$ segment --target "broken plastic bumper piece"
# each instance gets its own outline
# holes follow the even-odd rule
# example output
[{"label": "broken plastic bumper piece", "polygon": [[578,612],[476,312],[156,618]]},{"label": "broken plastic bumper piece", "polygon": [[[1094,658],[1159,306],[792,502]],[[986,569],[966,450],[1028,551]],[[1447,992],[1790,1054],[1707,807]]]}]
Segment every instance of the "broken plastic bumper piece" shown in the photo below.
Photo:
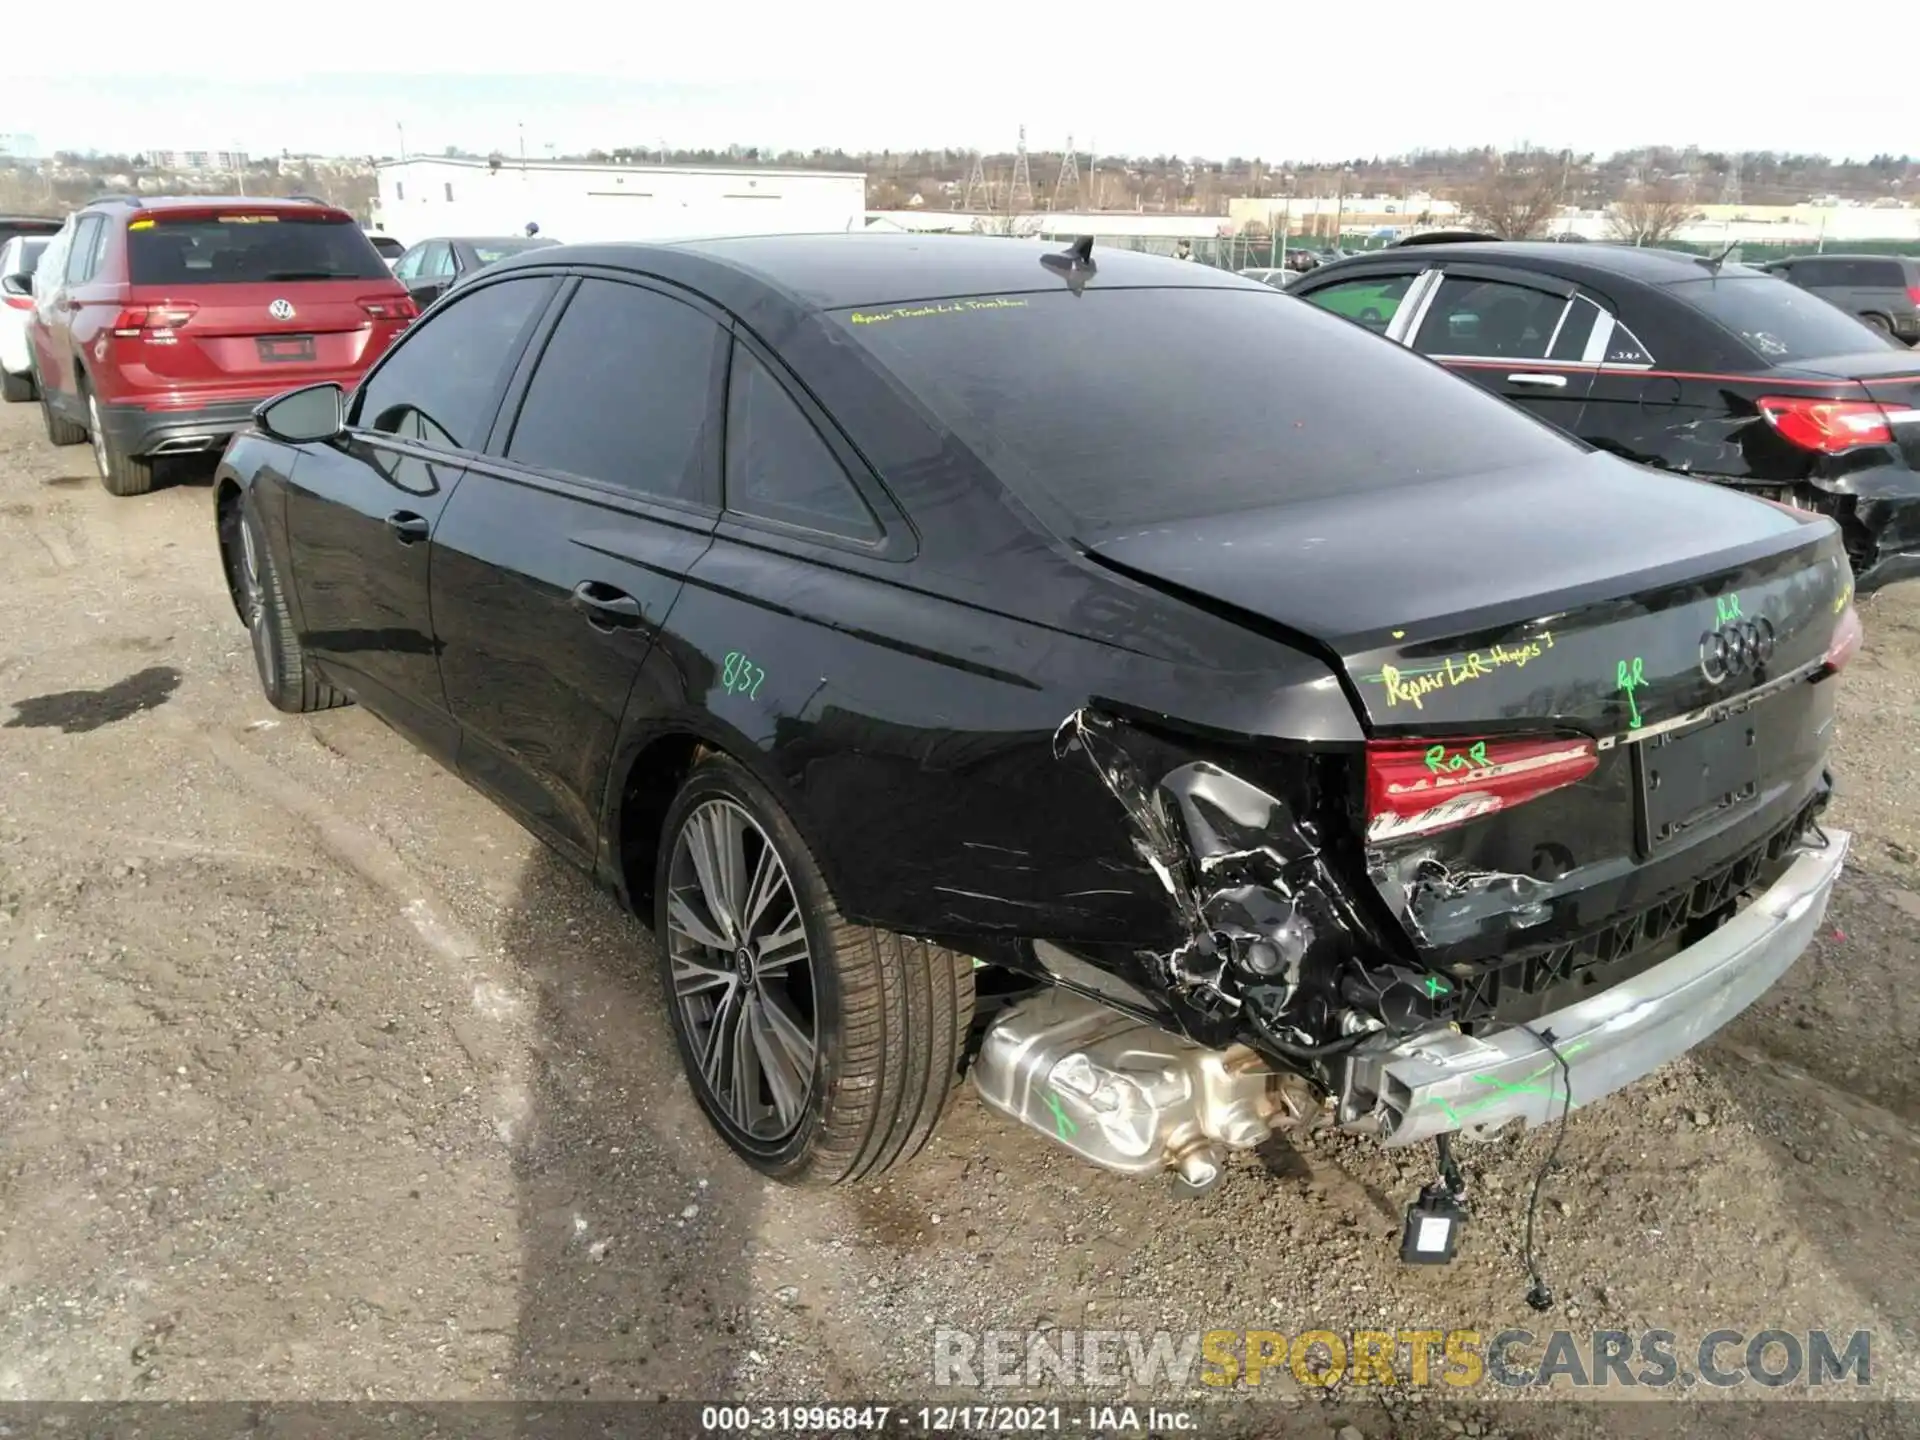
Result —
[{"label": "broken plastic bumper piece", "polygon": [[1341,1119],[1346,1128],[1377,1135],[1388,1146],[1406,1146],[1454,1131],[1481,1138],[1518,1119],[1528,1128],[1559,1119],[1565,1110],[1596,1102],[1698,1045],[1758,999],[1797,959],[1817,933],[1850,845],[1848,833],[1829,829],[1824,847],[1803,846],[1778,880],[1715,932],[1658,965],[1550,1015],[1474,1038],[1447,1027],[1397,1041],[1372,1042],[1354,1052],[1341,1099]]}]

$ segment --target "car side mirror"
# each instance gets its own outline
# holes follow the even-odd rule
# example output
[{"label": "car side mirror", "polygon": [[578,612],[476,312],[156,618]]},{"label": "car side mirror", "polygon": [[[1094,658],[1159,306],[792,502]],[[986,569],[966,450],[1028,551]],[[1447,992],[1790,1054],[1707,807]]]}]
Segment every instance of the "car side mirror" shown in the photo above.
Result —
[{"label": "car side mirror", "polygon": [[327,382],[287,392],[259,406],[254,412],[254,418],[268,436],[291,443],[320,442],[338,437],[345,428],[345,396],[340,384]]},{"label": "car side mirror", "polygon": [[32,294],[32,275],[27,273],[17,273],[0,278],[0,293],[10,296],[30,298]]}]

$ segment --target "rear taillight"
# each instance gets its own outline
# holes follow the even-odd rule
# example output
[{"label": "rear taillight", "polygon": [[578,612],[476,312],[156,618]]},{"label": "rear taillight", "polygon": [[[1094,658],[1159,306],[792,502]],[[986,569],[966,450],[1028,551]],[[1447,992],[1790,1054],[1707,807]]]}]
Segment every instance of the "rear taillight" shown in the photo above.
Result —
[{"label": "rear taillight", "polygon": [[1472,737],[1446,740],[1369,742],[1367,749],[1367,840],[1377,842],[1431,833],[1513,807],[1583,780],[1598,766],[1596,742],[1582,737],[1507,739]]},{"label": "rear taillight", "polygon": [[1916,308],[1920,308],[1920,286],[1911,286],[1906,290],[1909,300]]},{"label": "rear taillight", "polygon": [[418,308],[411,296],[402,295],[398,297],[386,296],[363,298],[359,302],[363,310],[371,317],[376,319],[409,321],[418,316]]},{"label": "rear taillight", "polygon": [[112,333],[119,338],[143,338],[162,341],[172,340],[172,331],[187,325],[199,307],[191,302],[168,302],[160,305],[123,308],[113,323]]},{"label": "rear taillight", "polygon": [[1850,602],[1843,611],[1824,659],[1825,670],[1829,673],[1838,672],[1856,655],[1863,643],[1864,631],[1856,609]]},{"label": "rear taillight", "polygon": [[1757,402],[1762,415],[1784,439],[1803,449],[1824,454],[1838,454],[1864,445],[1891,444],[1893,437],[1888,408],[1875,403],[1775,396]]},{"label": "rear taillight", "polygon": [[23,311],[33,310],[34,302],[30,296],[21,296],[7,295],[3,297],[7,308]]}]

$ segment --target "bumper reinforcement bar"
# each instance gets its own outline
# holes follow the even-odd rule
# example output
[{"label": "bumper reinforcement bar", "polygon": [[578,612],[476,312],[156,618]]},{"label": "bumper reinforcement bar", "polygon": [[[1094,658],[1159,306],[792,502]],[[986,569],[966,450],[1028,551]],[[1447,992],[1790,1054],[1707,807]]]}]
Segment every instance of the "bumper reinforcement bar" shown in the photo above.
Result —
[{"label": "bumper reinforcement bar", "polygon": [[[1818,930],[1850,845],[1848,832],[1827,830],[1825,847],[1803,843],[1780,878],[1719,930],[1641,974],[1529,1023],[1471,1037],[1449,1027],[1397,1041],[1370,1042],[1354,1051],[1340,1103],[1344,1127],[1378,1136],[1387,1146],[1405,1146],[1454,1131],[1481,1138],[1518,1119],[1529,1129],[1613,1093],[1700,1044],[1759,998],[1798,959]],[[1537,1037],[1545,1031],[1553,1035],[1552,1051]]]}]

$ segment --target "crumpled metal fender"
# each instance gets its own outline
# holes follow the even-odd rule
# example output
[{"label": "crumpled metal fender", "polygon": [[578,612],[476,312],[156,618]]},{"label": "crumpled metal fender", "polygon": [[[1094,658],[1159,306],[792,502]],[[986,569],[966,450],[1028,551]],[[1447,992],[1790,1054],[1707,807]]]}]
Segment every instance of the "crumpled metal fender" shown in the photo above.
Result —
[{"label": "crumpled metal fender", "polygon": [[1312,817],[1312,786],[1303,762],[1292,795],[1279,794],[1208,759],[1187,760],[1149,778],[1137,760],[1142,738],[1126,721],[1085,707],[1067,716],[1053,738],[1056,757],[1083,756],[1127,815],[1137,855],[1159,880],[1185,934],[1171,949],[1143,954],[1138,960],[1197,1038],[1215,1038],[1224,1027],[1284,1052],[1313,1046],[1317,1024],[1331,1017],[1339,960],[1370,927],[1325,856],[1323,835]]}]

